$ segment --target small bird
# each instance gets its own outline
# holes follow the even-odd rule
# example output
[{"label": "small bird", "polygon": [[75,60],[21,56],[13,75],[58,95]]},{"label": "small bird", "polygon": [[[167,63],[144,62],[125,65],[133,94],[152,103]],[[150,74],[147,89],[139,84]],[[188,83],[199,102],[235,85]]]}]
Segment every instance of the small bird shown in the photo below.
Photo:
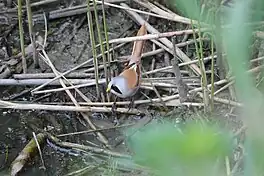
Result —
[{"label": "small bird", "polygon": [[[130,57],[127,59],[129,60],[128,64],[121,73],[117,76],[112,78],[107,87],[107,92],[112,91],[110,92],[121,98],[126,98],[134,96],[138,90],[140,86],[141,78],[141,67],[140,69],[141,63],[141,58],[144,46],[145,41],[144,40],[140,40],[134,42],[132,53]],[[147,32],[145,24],[143,24],[139,30],[137,34],[137,36],[141,36],[146,34]]]}]

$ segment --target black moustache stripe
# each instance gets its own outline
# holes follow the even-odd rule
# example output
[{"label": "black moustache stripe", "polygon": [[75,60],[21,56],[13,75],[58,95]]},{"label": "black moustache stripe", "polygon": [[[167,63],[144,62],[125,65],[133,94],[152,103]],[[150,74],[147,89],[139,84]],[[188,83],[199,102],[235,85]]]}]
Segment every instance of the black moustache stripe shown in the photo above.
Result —
[{"label": "black moustache stripe", "polygon": [[111,89],[118,93],[122,94],[122,93],[119,89],[119,88],[114,85],[113,86],[112,84]]}]

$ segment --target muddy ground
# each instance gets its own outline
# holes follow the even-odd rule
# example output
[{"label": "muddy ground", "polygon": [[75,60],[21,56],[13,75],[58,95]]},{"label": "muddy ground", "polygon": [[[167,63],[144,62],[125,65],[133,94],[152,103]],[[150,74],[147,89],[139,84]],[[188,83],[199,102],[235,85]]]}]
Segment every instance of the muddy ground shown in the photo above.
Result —
[{"label": "muddy ground", "polygon": [[[1,175],[5,175],[9,171],[11,163],[32,137],[32,132],[39,133],[38,129],[43,129],[54,135],[69,133],[78,131],[87,130],[78,119],[82,116],[78,113],[73,112],[34,110],[23,110],[1,109],[0,114],[0,161]],[[83,62],[92,57],[86,14],[82,14],[48,21],[49,27],[46,51],[54,65],[60,72],[66,71]],[[207,120],[213,120],[229,127],[233,132],[241,126],[240,122],[236,117],[229,113],[231,108],[229,105],[216,105],[215,115],[203,114],[203,107],[182,106],[176,107],[169,107],[169,111],[165,111],[161,108],[146,104],[141,105],[135,107],[146,114],[143,116],[123,114],[118,114],[118,119],[123,118],[122,124],[135,123],[145,116],[158,120],[169,119],[176,123],[182,123],[187,120],[196,120],[200,118]],[[42,153],[46,170],[41,169],[42,163],[39,156],[35,156],[28,164],[20,175],[65,175],[88,165],[96,163],[91,157],[83,156],[72,156],[67,153],[59,152],[53,148],[46,144],[43,148]],[[112,8],[106,8],[106,18],[108,26],[108,33],[110,39],[128,36],[134,36],[139,27],[123,10]],[[0,96],[2,100],[13,101],[33,102],[44,94],[32,95],[29,91],[35,86],[1,86]],[[114,163],[111,159],[106,161],[107,165],[91,171],[92,175],[131,175],[140,174],[144,175],[144,172],[133,171],[126,171],[115,168]],[[161,32],[179,30],[183,30],[188,27],[184,24],[173,22],[167,20],[150,17],[149,23]],[[100,128],[109,128],[115,126],[115,119],[111,113],[90,113],[89,116],[96,126]],[[93,133],[60,137],[61,141],[67,141],[87,145],[91,143],[101,146],[101,144]],[[146,70],[150,70],[151,63],[155,60],[155,68],[161,68],[169,65],[163,51],[161,54],[143,58],[143,66]],[[46,97],[35,102],[44,104],[51,102],[63,103],[71,101],[65,92],[52,93]],[[13,54],[18,53],[20,48],[18,29],[17,24],[7,37],[8,42]],[[102,131],[109,141],[110,144],[114,144],[123,136],[123,132],[129,127],[115,129]],[[120,48],[116,49],[113,55],[113,59],[123,56],[127,56],[131,53],[132,41]],[[32,64],[29,66],[28,73],[51,73],[52,71],[47,64],[40,60],[40,69],[35,69]],[[96,94],[94,87],[78,89],[92,101],[98,101],[95,96]],[[195,47],[193,43],[181,49],[191,58],[195,58]],[[136,99],[145,99],[142,93],[153,99],[156,95],[151,91],[141,89],[136,96]],[[112,150],[122,153],[129,152],[124,143],[122,143]],[[43,21],[39,21],[35,26],[35,31],[44,34],[44,25]],[[205,40],[204,45],[204,51],[205,55],[210,53],[209,42]],[[152,75],[153,77],[170,76],[172,73],[163,72]],[[29,44],[28,30],[25,24],[25,45]],[[152,47],[152,43],[148,40],[144,51],[151,51]],[[77,71],[82,72],[94,66],[91,63]],[[121,62],[117,62],[117,66],[113,64],[113,69],[116,67],[122,69],[123,66]],[[99,19],[101,25],[102,23],[102,14],[99,10]],[[130,3],[132,7],[141,9],[138,5]],[[48,86],[43,89],[55,88],[61,86]],[[181,41],[184,36],[178,36],[176,41]],[[101,84],[100,88],[103,92],[106,86]],[[169,93],[168,92],[160,91],[161,96]],[[193,102],[201,102],[198,96]],[[83,101],[80,97],[76,96],[77,101]],[[26,91],[19,96],[15,96],[23,91]],[[229,97],[225,92],[222,97]],[[34,13],[37,13],[39,9],[35,9]],[[141,15],[146,19],[147,15]],[[102,71],[99,77],[103,77]],[[60,3],[61,7],[66,4]],[[47,9],[52,8],[47,5]],[[186,77],[191,76],[186,73]],[[75,91],[71,92],[76,95]],[[88,72],[93,74],[93,71]]]}]

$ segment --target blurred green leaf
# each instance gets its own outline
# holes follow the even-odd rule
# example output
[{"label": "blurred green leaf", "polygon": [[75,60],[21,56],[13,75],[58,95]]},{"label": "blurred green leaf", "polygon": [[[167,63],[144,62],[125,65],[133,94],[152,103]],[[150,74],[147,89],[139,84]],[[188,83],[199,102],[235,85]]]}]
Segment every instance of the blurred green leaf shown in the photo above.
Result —
[{"label": "blurred green leaf", "polygon": [[168,122],[164,123],[165,124],[152,123],[146,126],[145,128],[138,132],[128,139],[128,145],[134,153],[134,160],[139,164],[151,167],[151,168],[161,170],[165,172],[172,172],[175,168],[179,172],[189,167],[192,167],[192,172],[197,172],[196,168],[199,170],[203,169],[207,170],[209,165],[212,167],[218,159],[222,159],[232,151],[231,138],[227,133],[212,125],[201,126],[199,123],[190,123],[181,130],[180,128],[175,126]]},{"label": "blurred green leaf", "polygon": [[167,0],[171,5],[179,11],[181,12],[181,15],[188,17],[192,19],[194,19],[198,20],[200,15],[200,1],[196,0],[176,0],[178,1],[172,0]]}]

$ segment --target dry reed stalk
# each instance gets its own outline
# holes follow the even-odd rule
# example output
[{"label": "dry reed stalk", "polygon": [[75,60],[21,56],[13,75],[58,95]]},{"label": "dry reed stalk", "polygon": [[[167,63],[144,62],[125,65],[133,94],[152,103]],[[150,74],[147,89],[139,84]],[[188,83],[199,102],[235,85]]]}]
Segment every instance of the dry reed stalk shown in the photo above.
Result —
[{"label": "dry reed stalk", "polygon": [[[128,7],[125,7],[121,5],[121,6],[105,2],[104,3],[104,4],[109,6],[121,9],[128,11],[135,12],[142,14],[144,14],[155,17],[164,19],[178,22],[186,24],[190,24],[190,19],[173,14],[164,14],[164,16],[162,15],[157,14],[143,11],[136,9]],[[102,3],[102,1],[97,1],[98,3]]]},{"label": "dry reed stalk", "polygon": [[[52,105],[34,104],[30,103],[22,104],[5,101],[0,100],[0,107],[4,109],[10,109],[29,110],[37,110],[56,111],[64,111],[83,112],[95,112],[108,113],[112,113],[111,108],[102,107],[98,107],[84,106],[86,107],[78,106],[70,106]],[[137,114],[141,114],[141,112],[135,109],[131,110],[128,112],[127,113],[128,109],[126,108],[117,108],[117,110],[116,111],[120,113]]]},{"label": "dry reed stalk", "polygon": [[[43,59],[45,60],[46,59],[48,63],[48,64],[51,68],[52,70],[56,75],[57,77],[60,74],[56,69],[48,57],[45,51],[46,50],[42,50],[43,53],[45,57]],[[108,141],[104,135],[99,132],[96,132],[96,134],[98,137],[99,141],[100,141],[105,145],[109,148]],[[81,114],[86,121],[93,130],[97,129],[88,116],[88,115],[82,112],[81,113]],[[65,91],[69,97],[76,107],[80,107],[80,106],[72,94],[69,90],[65,90]],[[66,86],[61,78],[59,80],[61,84],[62,87],[65,88],[66,88]],[[65,76],[64,79],[66,79]],[[81,91],[76,91],[79,92]],[[75,90],[77,90],[76,88]],[[81,93],[80,95],[82,95]]]},{"label": "dry reed stalk", "polygon": [[[147,31],[154,34],[158,34],[159,32],[154,28],[139,15],[137,13],[130,11],[126,10],[127,13],[132,16],[132,17],[135,21],[141,25],[145,24]],[[183,62],[188,62],[192,60],[183,52],[177,47],[176,48],[176,52],[179,57]],[[172,50],[173,47],[171,41],[170,41],[166,38],[159,38],[160,43],[161,42],[170,49],[171,53],[173,53]],[[191,64],[190,67],[195,74],[200,75],[201,73],[201,71],[197,65],[193,64]],[[130,7],[127,4],[123,3],[121,3],[121,6],[128,7]]]},{"label": "dry reed stalk", "polygon": [[[39,90],[45,86],[58,79],[65,75],[69,74],[71,72],[76,70],[89,63],[93,61],[93,58],[92,58],[90,59],[89,59],[86,61],[78,65],[67,71],[62,73],[62,74],[57,76],[52,79],[53,80],[48,81],[42,85],[39,86],[32,90],[31,92],[34,94],[34,92]],[[106,52],[110,52],[117,48],[121,47],[125,44],[123,43],[119,45],[114,47],[115,48],[111,48],[110,51],[106,51]],[[98,60],[101,56],[102,58],[102,54],[99,54],[97,57]]]},{"label": "dry reed stalk", "polygon": [[[159,32],[155,33],[154,32],[153,28],[150,28],[150,31],[153,31],[153,34],[148,34],[141,36],[129,37],[114,39],[109,40],[109,43],[116,43],[131,42],[140,40],[144,40],[157,39],[169,37],[188,34],[193,34],[199,32],[199,30],[198,29],[192,30],[193,29],[186,30],[176,31],[160,33]],[[203,32],[208,31],[208,28],[202,28],[201,31]],[[170,43],[169,46],[172,46]],[[167,43],[166,41],[165,43]]]}]

